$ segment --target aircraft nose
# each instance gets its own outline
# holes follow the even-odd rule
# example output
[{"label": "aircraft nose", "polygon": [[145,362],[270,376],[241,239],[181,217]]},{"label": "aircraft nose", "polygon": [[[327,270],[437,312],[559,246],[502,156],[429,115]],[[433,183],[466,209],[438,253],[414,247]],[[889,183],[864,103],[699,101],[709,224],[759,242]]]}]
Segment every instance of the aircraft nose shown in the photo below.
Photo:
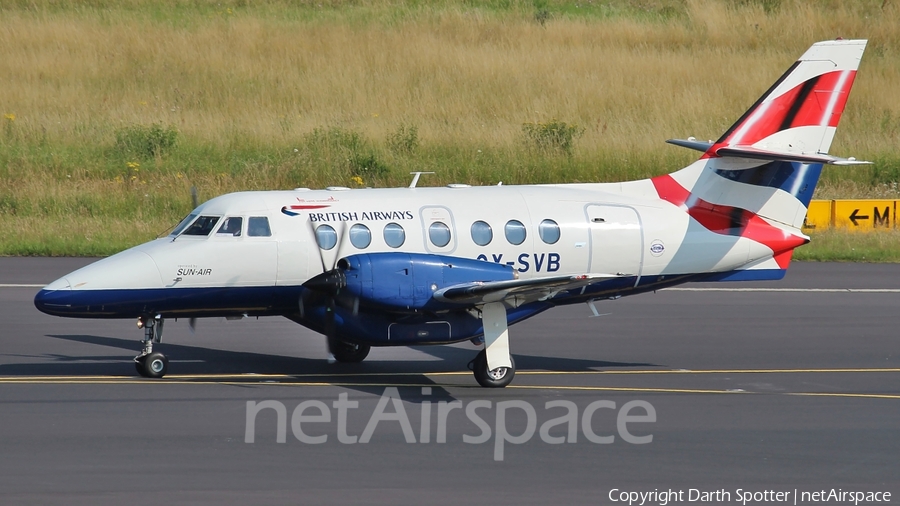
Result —
[{"label": "aircraft nose", "polygon": [[34,305],[40,311],[47,314],[56,315],[65,315],[66,309],[71,308],[71,300],[72,291],[66,278],[60,278],[41,289],[36,295],[34,299]]},{"label": "aircraft nose", "polygon": [[152,258],[142,251],[128,250],[122,253],[96,262],[69,274],[47,285],[36,294],[34,301],[35,306],[39,311],[56,316],[87,317],[120,317],[123,311],[130,316],[136,303],[133,299],[144,290],[161,288],[162,284],[158,269]]}]

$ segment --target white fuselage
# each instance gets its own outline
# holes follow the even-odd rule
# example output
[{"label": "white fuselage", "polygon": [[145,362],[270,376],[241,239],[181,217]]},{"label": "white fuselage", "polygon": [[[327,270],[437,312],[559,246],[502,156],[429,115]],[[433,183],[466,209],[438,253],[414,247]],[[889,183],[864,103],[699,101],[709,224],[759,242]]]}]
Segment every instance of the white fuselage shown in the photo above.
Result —
[{"label": "white fuselage", "polygon": [[[217,197],[199,206],[192,214],[220,218],[209,236],[170,236],[146,243],[72,273],[46,287],[79,290],[216,287],[292,286],[301,284],[326,269],[332,268],[339,257],[360,253],[393,252],[430,253],[512,265],[521,278],[560,274],[586,273],[643,276],[678,275],[728,271],[772,257],[772,249],[743,237],[718,234],[692,224],[688,213],[664,200],[604,190],[620,189],[622,185],[562,185],[278,191],[234,193]],[[320,250],[310,226],[330,225],[339,237],[334,248]],[[252,236],[247,232],[249,217],[267,217],[271,227],[271,236]],[[243,217],[241,235],[215,233],[224,218]],[[372,238],[366,247],[357,247],[350,241],[350,227],[364,225]],[[478,221],[489,225],[492,237],[485,245],[476,244],[471,227]],[[384,229],[388,225],[402,227],[405,238],[400,246],[392,247],[386,241]],[[435,243],[428,229],[438,221],[449,228],[449,241],[442,245],[445,234]],[[542,239],[539,226],[546,219],[558,225],[558,240],[549,225],[548,240]],[[506,225],[513,220],[523,224],[525,236],[519,245],[521,229],[513,222],[508,239]],[[482,224],[479,242],[485,243]],[[295,216],[282,212],[285,207]]]}]

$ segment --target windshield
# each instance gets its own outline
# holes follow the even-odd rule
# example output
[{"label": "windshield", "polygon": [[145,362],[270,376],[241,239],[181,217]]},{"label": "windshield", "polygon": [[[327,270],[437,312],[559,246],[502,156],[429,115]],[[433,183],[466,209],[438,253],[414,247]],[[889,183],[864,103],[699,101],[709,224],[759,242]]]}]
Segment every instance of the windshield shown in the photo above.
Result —
[{"label": "windshield", "polygon": [[184,231],[183,235],[198,236],[208,236],[213,229],[221,217],[216,216],[201,216],[189,227]]},{"label": "windshield", "polygon": [[197,216],[197,214],[190,214],[184,218],[175,228],[170,234],[172,236],[178,236]]}]

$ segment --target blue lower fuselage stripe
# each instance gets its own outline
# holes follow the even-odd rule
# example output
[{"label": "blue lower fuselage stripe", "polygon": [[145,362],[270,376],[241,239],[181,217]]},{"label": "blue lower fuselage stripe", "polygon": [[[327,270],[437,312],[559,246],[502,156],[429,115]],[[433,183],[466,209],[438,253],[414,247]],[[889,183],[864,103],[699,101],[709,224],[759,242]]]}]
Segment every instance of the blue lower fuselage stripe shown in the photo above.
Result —
[{"label": "blue lower fuselage stripe", "polygon": [[252,316],[279,315],[296,311],[302,287],[297,286],[271,286],[267,287],[225,287],[134,289],[94,290],[42,290],[35,296],[34,305],[44,313],[59,316],[91,318],[133,318],[138,316],[159,314],[165,317],[198,317],[240,315],[246,314]]},{"label": "blue lower fuselage stripe", "polygon": [[[263,286],[259,287],[227,287],[85,290],[41,290],[34,298],[35,306],[42,312],[53,315],[80,318],[133,318],[158,315],[164,318],[192,318],[234,316],[283,316],[318,332],[325,332],[327,313],[322,296],[307,295],[304,309],[300,309],[306,288],[299,286]],[[358,314],[338,304],[335,308],[336,333],[343,339],[376,345],[432,344],[455,342],[480,336],[483,332],[481,320],[468,312],[466,304],[436,314],[427,311],[389,312],[360,306]],[[784,276],[784,269],[733,271],[711,274],[659,275],[638,277],[629,276],[607,279],[582,289],[561,293],[549,301],[531,303],[507,310],[507,318],[510,325],[531,317],[551,307],[612,298],[657,290],[691,281],[722,281],[779,279]],[[444,321],[449,328],[448,333],[407,340],[403,335],[417,335],[419,327],[435,321]]]}]

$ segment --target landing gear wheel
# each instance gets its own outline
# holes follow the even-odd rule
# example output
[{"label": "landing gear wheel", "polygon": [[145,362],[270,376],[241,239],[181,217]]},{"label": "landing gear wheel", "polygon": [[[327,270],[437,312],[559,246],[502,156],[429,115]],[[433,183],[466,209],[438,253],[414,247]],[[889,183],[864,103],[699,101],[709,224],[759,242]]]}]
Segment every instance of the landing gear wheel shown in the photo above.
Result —
[{"label": "landing gear wheel", "polygon": [[339,341],[332,351],[334,357],[338,362],[351,363],[357,363],[361,362],[366,358],[370,351],[370,346],[368,345],[356,344],[343,341]]},{"label": "landing gear wheel", "polygon": [[489,388],[503,388],[511,383],[515,375],[515,361],[510,357],[512,368],[500,367],[493,370],[488,370],[486,352],[482,349],[473,361],[473,367],[474,375],[477,381],[482,387]]},{"label": "landing gear wheel", "polygon": [[168,369],[168,360],[166,356],[159,352],[153,352],[149,354],[135,358],[135,366],[139,374],[144,377],[153,378],[162,378],[166,373]]}]

